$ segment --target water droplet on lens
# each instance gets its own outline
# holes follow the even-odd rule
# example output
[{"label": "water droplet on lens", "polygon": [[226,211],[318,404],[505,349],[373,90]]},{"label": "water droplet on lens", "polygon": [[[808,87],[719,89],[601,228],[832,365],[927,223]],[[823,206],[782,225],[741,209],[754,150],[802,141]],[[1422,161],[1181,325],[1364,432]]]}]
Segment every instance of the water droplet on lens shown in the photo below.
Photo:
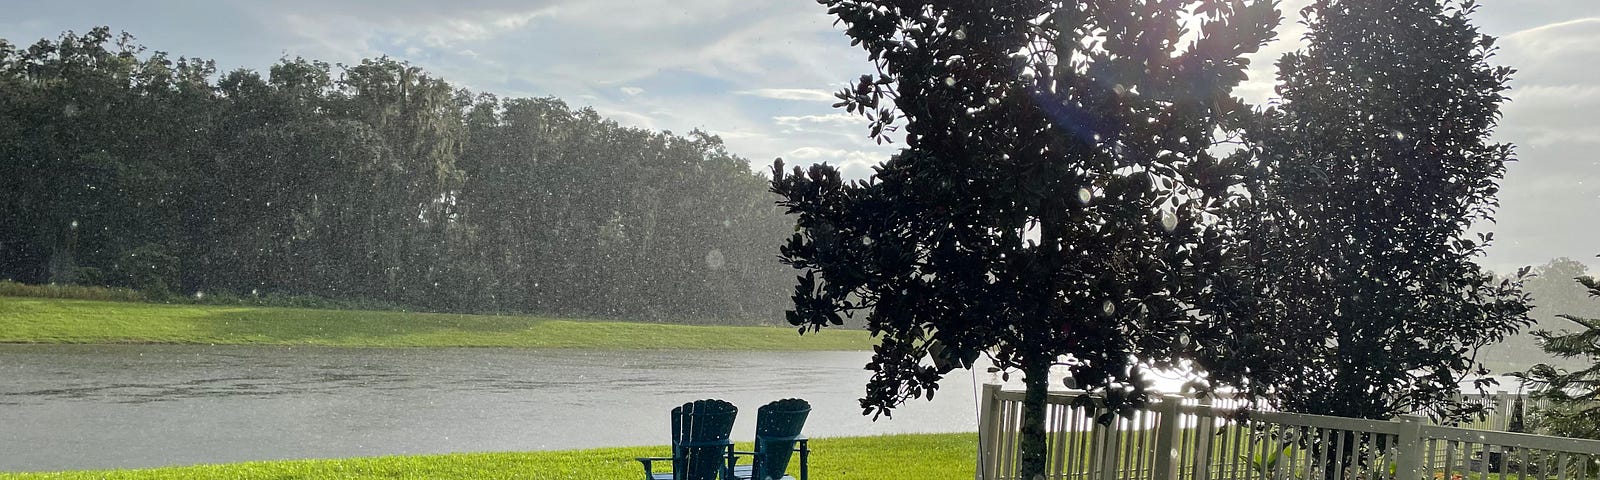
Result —
[{"label": "water droplet on lens", "polygon": [[718,249],[712,249],[705,255],[705,261],[708,267],[713,270],[720,270],[725,264],[725,258],[722,252]]},{"label": "water droplet on lens", "polygon": [[1160,219],[1161,227],[1166,231],[1170,233],[1175,229],[1178,223],[1177,217],[1170,211],[1163,210]]}]

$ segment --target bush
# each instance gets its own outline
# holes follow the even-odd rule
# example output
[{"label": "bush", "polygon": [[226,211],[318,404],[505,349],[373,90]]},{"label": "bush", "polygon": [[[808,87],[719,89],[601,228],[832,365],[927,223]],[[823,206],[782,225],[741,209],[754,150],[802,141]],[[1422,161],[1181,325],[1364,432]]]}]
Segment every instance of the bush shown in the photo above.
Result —
[{"label": "bush", "polygon": [[178,283],[178,258],[166,253],[165,247],[148,243],[125,252],[114,262],[112,269],[115,283],[160,296],[170,292]]},{"label": "bush", "polygon": [[116,288],[93,286],[53,284],[39,285],[32,285],[6,280],[0,280],[0,296],[51,298],[105,301],[136,302],[150,301],[148,297],[139,291],[125,288]]}]

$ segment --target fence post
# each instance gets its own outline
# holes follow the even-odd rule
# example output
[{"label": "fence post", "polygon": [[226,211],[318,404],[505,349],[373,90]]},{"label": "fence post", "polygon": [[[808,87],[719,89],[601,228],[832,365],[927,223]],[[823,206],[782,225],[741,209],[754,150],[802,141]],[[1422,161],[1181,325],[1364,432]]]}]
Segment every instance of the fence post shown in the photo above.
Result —
[{"label": "fence post", "polygon": [[1175,395],[1165,395],[1156,409],[1159,415],[1156,427],[1154,457],[1151,480],[1178,480],[1178,457],[1179,437],[1181,424],[1180,409],[1182,402],[1182,397]]},{"label": "fence post", "polygon": [[1424,479],[1423,468],[1423,461],[1426,442],[1422,434],[1423,428],[1428,421],[1422,417],[1414,415],[1401,415],[1397,417],[1401,424],[1398,437],[1398,444],[1399,454],[1396,465],[1395,480],[1420,480]]},{"label": "fence post", "polygon": [[976,474],[977,480],[991,480],[997,477],[998,461],[998,441],[1001,419],[997,418],[1000,411],[1000,402],[996,394],[1002,389],[1000,384],[984,384],[979,405],[979,439]]},{"label": "fence post", "polygon": [[[1195,441],[1193,453],[1193,478],[1200,480],[1211,480],[1212,457],[1210,452],[1212,443],[1216,440],[1214,413],[1207,411],[1205,415],[1195,415],[1195,428],[1194,435]],[[1199,405],[1205,407],[1212,406],[1212,397],[1208,395],[1199,399]]]}]

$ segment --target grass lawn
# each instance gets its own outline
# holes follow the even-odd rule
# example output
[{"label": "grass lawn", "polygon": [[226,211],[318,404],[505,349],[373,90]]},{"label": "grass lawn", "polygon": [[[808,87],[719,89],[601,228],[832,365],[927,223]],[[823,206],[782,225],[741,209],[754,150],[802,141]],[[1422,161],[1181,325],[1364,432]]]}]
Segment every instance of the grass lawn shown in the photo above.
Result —
[{"label": "grass lawn", "polygon": [[[634,480],[642,477],[642,469],[633,457],[666,455],[666,447],[628,447],[569,451],[459,454],[261,462],[133,470],[8,474],[0,473],[0,480],[85,479],[122,479],[131,480],[188,479],[462,479]],[[876,480],[896,478],[938,479],[971,479],[975,472],[976,433],[928,434],[813,439],[810,477],[819,480]],[[797,475],[798,464],[791,464],[790,475]]]},{"label": "grass lawn", "polygon": [[0,296],[0,343],[130,343],[303,345],[378,347],[517,347],[546,348],[748,350],[870,350],[871,338],[862,330],[828,330],[815,334],[798,335],[795,329],[784,327],[699,326],[507,316],[229,306],[158,304]]}]

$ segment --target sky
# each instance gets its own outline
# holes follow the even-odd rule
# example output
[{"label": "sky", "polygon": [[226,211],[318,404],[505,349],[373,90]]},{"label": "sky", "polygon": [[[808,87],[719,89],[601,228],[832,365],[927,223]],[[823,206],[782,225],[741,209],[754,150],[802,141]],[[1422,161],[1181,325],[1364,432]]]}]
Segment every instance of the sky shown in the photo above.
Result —
[{"label": "sky", "polygon": [[[589,106],[620,124],[683,133],[698,128],[720,136],[732,152],[749,159],[759,172],[780,156],[789,164],[832,163],[850,177],[862,178],[899,147],[869,140],[863,120],[832,108],[832,93],[871,68],[862,51],[853,47],[821,6],[809,0],[379,0],[328,2],[324,0],[83,1],[12,1],[0,23],[0,37],[20,45],[103,24],[133,34],[143,46],[181,56],[214,59],[222,70],[243,68],[263,71],[282,57],[298,57],[348,64],[383,55],[415,63],[458,86],[507,97],[557,97],[576,107]],[[1495,141],[1515,143],[1518,161],[1511,164],[1503,182],[1496,224],[1479,227],[1494,232],[1497,240],[1482,263],[1498,273],[1567,256],[1600,269],[1600,154],[1600,128],[1590,116],[1600,111],[1600,0],[1485,0],[1473,20],[1483,32],[1500,38],[1500,52],[1492,61],[1518,69]],[[1254,103],[1271,101],[1275,58],[1298,47],[1304,28],[1296,23],[1307,0],[1284,0],[1279,40],[1254,57],[1251,77],[1236,93]]]}]

